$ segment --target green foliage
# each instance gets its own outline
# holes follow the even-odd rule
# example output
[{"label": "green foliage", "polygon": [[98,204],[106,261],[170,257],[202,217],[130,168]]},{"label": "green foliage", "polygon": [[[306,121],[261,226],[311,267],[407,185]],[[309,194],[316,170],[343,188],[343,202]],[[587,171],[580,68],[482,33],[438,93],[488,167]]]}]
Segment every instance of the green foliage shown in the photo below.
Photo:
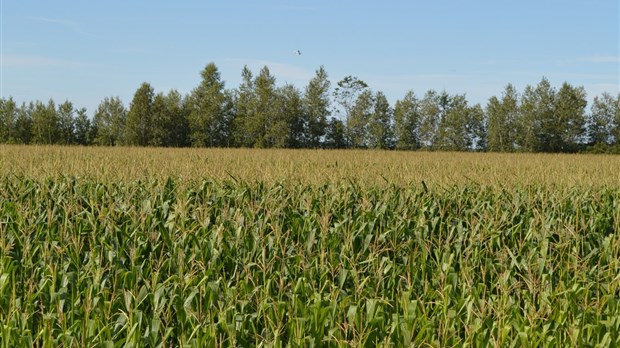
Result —
[{"label": "green foliage", "polygon": [[32,102],[27,106],[24,102],[17,112],[17,116],[15,121],[15,125],[13,133],[14,135],[14,143],[21,144],[27,144],[31,143],[32,137],[32,128],[33,126],[32,113],[34,106]]},{"label": "green foliage", "polygon": [[611,144],[616,143],[619,138],[620,140],[620,92],[615,99],[610,93],[603,93],[602,95],[594,98],[589,119],[587,124],[589,141],[592,144]]},{"label": "green foliage", "polygon": [[214,63],[209,63],[201,73],[202,80],[199,86],[194,89],[188,99],[189,115],[189,134],[191,145],[195,147],[214,146],[229,146],[230,132],[232,119],[230,110],[231,106],[230,96],[225,92],[225,85],[221,78],[219,71]]},{"label": "green foliage", "polygon": [[438,129],[441,118],[441,113],[440,102],[442,99],[440,95],[434,90],[428,90],[425,94],[420,103],[420,117],[419,138],[422,148],[428,149],[433,147]]},{"label": "green foliage", "polygon": [[301,92],[291,84],[287,84],[277,90],[277,94],[274,111],[271,117],[270,127],[268,128],[265,136],[270,147],[277,148],[300,148],[305,142],[303,115],[305,114]]},{"label": "green foliage", "polygon": [[360,93],[350,110],[347,120],[345,124],[346,128],[346,136],[349,146],[353,148],[365,148],[369,147],[369,126],[373,112],[374,100],[374,94],[369,90],[365,90]]},{"label": "green foliage", "polygon": [[134,95],[128,111],[125,126],[125,142],[127,145],[140,146],[148,146],[153,134],[153,129],[154,125],[153,120],[154,88],[148,83],[144,82],[136,91]]},{"label": "green foliage", "polygon": [[254,110],[246,124],[250,133],[256,135],[252,147],[265,148],[271,147],[277,143],[281,144],[286,141],[277,137],[283,133],[279,131],[282,126],[278,119],[277,100],[278,98],[275,77],[271,73],[268,67],[264,66],[259,73],[254,82],[255,89]]},{"label": "green foliage", "polygon": [[39,101],[36,102],[31,110],[32,128],[32,142],[36,144],[55,144],[58,140],[58,118],[54,101],[50,99],[47,105]]},{"label": "green foliage", "polygon": [[428,90],[420,100],[411,90],[392,107],[383,92],[371,90],[363,80],[353,76],[344,77],[333,90],[324,67],[320,67],[303,91],[288,83],[278,86],[268,67],[264,66],[256,77],[246,65],[242,71],[242,82],[237,89],[227,90],[215,63],[209,63],[201,72],[201,83],[186,96],[173,89],[167,94],[155,91],[149,83],[142,83],[135,93],[127,111],[118,97],[105,99],[100,103],[91,120],[68,100],[58,106],[51,100],[46,104],[37,100],[17,107],[12,98],[0,100],[0,143],[35,144],[77,144],[184,147],[329,148],[357,148],[417,150],[519,152],[557,152],[604,151],[615,148],[620,138],[620,94],[616,97],[606,93],[596,97],[589,110],[584,88],[565,83],[557,90],[545,77],[535,86],[527,85],[521,94],[509,83],[500,97],[492,96],[485,106],[468,104],[466,96]]},{"label": "green foliage", "polygon": [[457,151],[466,151],[473,148],[479,137],[484,137],[481,130],[483,119],[482,111],[478,110],[479,106],[472,107],[468,106],[467,101],[464,95],[449,96],[443,93],[440,97],[441,103],[439,109],[441,110],[439,124],[433,146],[438,149],[442,150]]},{"label": "green foliage", "polygon": [[162,146],[167,147],[174,146],[178,147],[187,145],[188,120],[187,113],[184,107],[182,98],[179,92],[175,90],[172,90],[166,95],[160,92],[154,98],[152,109],[152,133],[149,145],[154,146]]},{"label": "green foliage", "polygon": [[620,285],[619,192],[617,188],[555,190],[547,185],[504,189],[470,185],[429,188],[424,184],[362,188],[353,181],[314,186],[218,181],[153,180],[109,183],[65,177],[37,180],[16,176],[0,178],[0,342],[6,347],[47,346],[356,346],[617,346],[620,342]]},{"label": "green foliage", "polygon": [[58,144],[75,144],[75,117],[74,115],[75,111],[72,103],[68,100],[58,106],[57,114],[58,120]]},{"label": "green foliage", "polygon": [[88,118],[86,108],[81,108],[77,110],[77,115],[75,119],[75,128],[74,139],[76,144],[81,145],[91,145],[93,140],[92,137],[92,124],[90,119]]},{"label": "green foliage", "polygon": [[559,92],[554,89],[546,78],[543,78],[535,88],[527,86],[523,95],[520,108],[520,116],[518,122],[518,127],[520,136],[516,141],[521,149],[525,151],[548,152],[575,152],[586,140],[585,128],[586,120],[585,114],[586,98],[584,88],[575,88],[565,82]]},{"label": "green foliage", "polygon": [[421,148],[419,130],[421,117],[420,110],[420,102],[413,91],[409,91],[402,100],[397,101],[394,108],[394,127],[395,145],[397,149],[408,150],[412,150]]},{"label": "green foliage", "polygon": [[393,112],[385,95],[381,92],[377,92],[374,97],[374,104],[373,111],[371,115],[368,127],[369,137],[369,147],[376,149],[389,149],[393,148],[393,130],[392,126]]},{"label": "green foliage", "polygon": [[189,122],[189,108],[187,98],[183,97],[177,90],[173,89],[168,92],[164,99],[165,107],[168,119],[171,123],[171,127],[168,133],[169,138],[169,142],[167,146],[178,147],[185,147],[190,145],[189,135],[190,131]]},{"label": "green foliage", "polygon": [[501,100],[494,96],[490,98],[486,108],[486,116],[488,120],[488,147],[490,151],[507,152],[514,152],[518,135],[516,131],[519,108],[519,98],[516,89],[512,84],[508,84],[505,88]]},{"label": "green foliage", "polygon": [[12,98],[7,99],[1,98],[0,101],[0,143],[13,143],[15,138],[15,127],[17,116],[18,110],[17,106],[15,102]]},{"label": "green foliage", "polygon": [[344,124],[341,120],[334,117],[331,117],[328,123],[325,138],[324,147],[331,149],[342,149],[347,147],[346,130]]},{"label": "green foliage", "polygon": [[328,125],[328,118],[331,114],[330,109],[330,102],[329,95],[330,83],[328,75],[323,66],[316,70],[315,76],[311,79],[306,87],[303,99],[304,111],[302,119],[303,129],[303,147],[317,148],[320,147]]},{"label": "green foliage", "polygon": [[242,82],[236,91],[235,96],[235,117],[233,123],[233,133],[236,145],[244,147],[254,147],[255,142],[258,135],[253,133],[253,119],[255,112],[255,84],[252,72],[247,66],[244,66],[242,73]]},{"label": "green foliage", "polygon": [[559,143],[556,147],[551,149],[552,152],[576,152],[580,144],[585,143],[586,125],[586,110],[587,103],[585,90],[581,87],[574,87],[565,82],[560,89],[557,94],[555,102],[555,115],[557,131],[559,134]]},{"label": "green foliage", "polygon": [[364,146],[365,129],[368,123],[367,116],[371,103],[370,99],[372,95],[368,89],[368,85],[362,80],[353,76],[347,76],[338,82],[333,94],[335,101],[341,108],[336,110],[340,115],[346,130],[346,139],[350,147],[360,147]]},{"label": "green foliage", "polygon": [[119,97],[106,97],[99,105],[94,115],[92,128],[93,136],[93,142],[98,145],[105,145],[107,146],[120,145],[125,143],[125,127],[127,115],[127,112],[122,102]]}]

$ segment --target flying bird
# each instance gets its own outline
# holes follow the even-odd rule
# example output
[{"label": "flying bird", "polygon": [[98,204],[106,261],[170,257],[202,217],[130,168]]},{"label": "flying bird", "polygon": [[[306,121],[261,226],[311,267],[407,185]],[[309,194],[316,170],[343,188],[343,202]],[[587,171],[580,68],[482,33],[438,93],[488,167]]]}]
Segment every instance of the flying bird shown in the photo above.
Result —
[{"label": "flying bird", "polygon": [[301,55],[301,51],[299,50],[295,50],[294,53],[298,55]]}]

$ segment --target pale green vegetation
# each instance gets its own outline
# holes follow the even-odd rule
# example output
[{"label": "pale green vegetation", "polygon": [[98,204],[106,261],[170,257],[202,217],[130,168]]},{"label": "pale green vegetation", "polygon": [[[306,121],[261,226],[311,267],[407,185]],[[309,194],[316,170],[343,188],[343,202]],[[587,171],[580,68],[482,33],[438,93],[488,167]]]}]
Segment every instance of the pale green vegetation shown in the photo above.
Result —
[{"label": "pale green vegetation", "polygon": [[352,180],[363,186],[406,185],[419,185],[423,181],[430,186],[448,186],[472,183],[488,186],[510,188],[527,185],[553,185],[557,191],[577,186],[592,187],[620,187],[620,157],[612,155],[532,154],[473,153],[455,152],[418,152],[351,150],[222,149],[193,149],[118,147],[100,147],[22,146],[0,145],[0,176],[14,175],[40,179],[61,176],[67,176],[104,182],[166,180],[169,176],[180,181],[208,179],[219,180],[237,180],[245,182],[284,183],[308,185],[320,185]]},{"label": "pale green vegetation", "polygon": [[1,347],[282,346],[302,347],[323,346],[473,346],[477,347],[620,346],[620,190],[617,157],[574,155],[524,155],[341,151],[311,151],[32,147],[4,146],[0,148],[0,338]]}]

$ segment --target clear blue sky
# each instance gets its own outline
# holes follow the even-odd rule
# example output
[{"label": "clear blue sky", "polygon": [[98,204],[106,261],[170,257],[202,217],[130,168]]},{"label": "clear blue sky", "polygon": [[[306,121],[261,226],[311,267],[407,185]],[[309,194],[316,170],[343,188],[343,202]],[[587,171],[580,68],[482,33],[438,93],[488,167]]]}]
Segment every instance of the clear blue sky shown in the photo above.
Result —
[{"label": "clear blue sky", "polygon": [[[470,102],[486,104],[488,97],[501,94],[506,83],[513,83],[521,92],[527,84],[536,85],[544,75],[557,88],[565,81],[585,88],[590,99],[605,92],[619,93],[620,4],[618,0],[466,0],[399,1],[333,0],[295,1],[291,0],[215,1],[108,0],[104,1],[67,0],[2,0],[2,97],[13,96],[18,102],[53,98],[57,103],[69,99],[77,107],[87,107],[90,115],[105,96],[119,96],[128,106],[135,91],[143,81],[150,82],[157,92],[167,92],[173,88],[188,94],[200,81],[200,71],[211,61],[217,65],[228,88],[238,88],[242,68],[245,64],[256,73],[266,64],[279,84],[291,83],[303,88],[320,65],[324,66],[334,84],[347,75],[357,76],[376,91],[383,91],[393,103],[411,89],[420,97],[429,89],[445,90],[452,94],[465,93]],[[301,49],[301,57],[292,52]]]}]

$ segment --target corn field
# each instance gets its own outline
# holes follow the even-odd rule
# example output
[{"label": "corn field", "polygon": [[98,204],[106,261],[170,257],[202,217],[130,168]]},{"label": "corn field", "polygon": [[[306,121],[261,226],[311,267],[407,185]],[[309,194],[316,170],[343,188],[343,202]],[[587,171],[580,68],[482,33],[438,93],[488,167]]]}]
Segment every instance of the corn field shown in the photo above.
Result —
[{"label": "corn field", "polygon": [[[455,154],[425,154],[368,152],[358,157],[347,151],[320,152],[321,160],[310,152],[253,152],[257,164],[264,155],[263,171],[243,162],[246,152],[226,150],[185,150],[192,160],[175,173],[168,172],[166,158],[177,161],[181,150],[141,150],[140,154],[99,149],[3,147],[0,172],[0,345],[4,347],[344,347],[421,347],[544,347],[569,346],[620,347],[620,188],[615,157],[520,155],[474,155],[457,159]],[[432,166],[431,156],[446,166],[419,179],[420,172],[396,173],[401,169]],[[108,158],[99,171],[83,169],[100,156]],[[508,165],[523,169],[503,181],[499,175]],[[450,182],[456,165],[464,169],[466,178]],[[305,170],[287,181],[282,178],[282,171],[293,173],[296,166]],[[309,171],[310,166],[330,167],[333,174]],[[367,178],[346,174],[355,165]],[[586,163],[566,170],[564,163]],[[195,158],[220,158],[205,164]],[[64,161],[55,156],[59,151],[68,155]],[[221,174],[200,174],[212,170],[222,170]]]}]

